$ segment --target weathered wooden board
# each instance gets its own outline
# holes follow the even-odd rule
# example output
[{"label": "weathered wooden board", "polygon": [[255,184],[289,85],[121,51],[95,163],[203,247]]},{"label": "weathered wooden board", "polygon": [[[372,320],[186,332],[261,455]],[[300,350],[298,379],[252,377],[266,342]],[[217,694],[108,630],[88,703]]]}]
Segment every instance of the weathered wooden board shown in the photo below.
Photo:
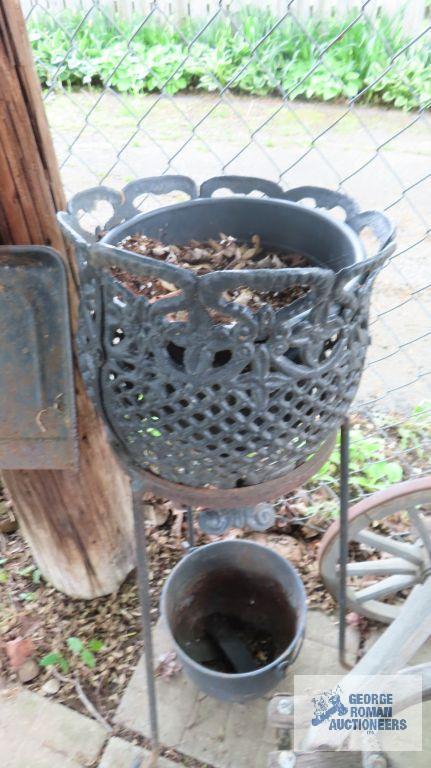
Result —
[{"label": "weathered wooden board", "polygon": [[[76,597],[90,598],[116,590],[133,567],[133,531],[129,482],[111,451],[104,431],[86,394],[82,381],[75,368],[74,384],[76,395],[80,457],[80,472],[67,470],[6,470],[3,476],[21,526],[44,577],[59,589]],[[72,329],[76,323],[78,296],[76,264],[72,253],[67,251],[56,220],[56,210],[66,207],[58,167],[44,110],[39,83],[35,72],[19,0],[1,0],[0,10],[0,243],[6,245],[49,245],[61,254],[67,269]]]}]

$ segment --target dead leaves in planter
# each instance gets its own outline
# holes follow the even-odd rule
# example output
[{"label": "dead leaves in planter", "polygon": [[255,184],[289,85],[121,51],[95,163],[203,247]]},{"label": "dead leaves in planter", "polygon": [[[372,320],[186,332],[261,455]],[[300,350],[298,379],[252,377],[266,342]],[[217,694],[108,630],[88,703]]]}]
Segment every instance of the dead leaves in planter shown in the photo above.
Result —
[{"label": "dead leaves in planter", "polygon": [[[216,271],[225,270],[304,268],[309,265],[305,255],[295,252],[289,253],[279,252],[273,249],[265,249],[258,234],[252,235],[250,243],[241,243],[234,237],[222,234],[219,240],[210,239],[204,242],[192,240],[185,245],[167,245],[157,240],[141,235],[128,236],[118,245],[127,250],[185,268],[200,276]],[[278,291],[257,292],[244,286],[226,293],[225,298],[230,301],[234,301],[255,311],[267,302],[277,309],[287,305],[305,293],[304,288],[294,287]],[[147,280],[135,276],[116,266],[112,271],[113,275],[134,294],[143,295],[151,301],[177,293],[178,287],[160,279],[151,278]],[[213,313],[215,321],[222,322],[222,318]]]}]

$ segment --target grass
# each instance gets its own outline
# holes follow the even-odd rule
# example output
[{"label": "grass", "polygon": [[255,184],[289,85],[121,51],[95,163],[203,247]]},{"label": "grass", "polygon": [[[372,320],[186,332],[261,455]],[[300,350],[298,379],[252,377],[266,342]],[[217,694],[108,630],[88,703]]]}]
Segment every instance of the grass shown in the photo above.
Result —
[{"label": "grass", "polygon": [[65,12],[54,18],[48,14],[36,16],[29,21],[29,33],[38,72],[43,87],[58,87],[109,86],[121,93],[134,94],[160,92],[171,94],[192,89],[210,92],[228,87],[233,91],[260,96],[276,94],[292,99],[331,101],[343,99],[386,104],[408,109],[431,104],[431,46],[425,37],[392,60],[407,43],[399,16],[377,16],[371,27],[364,15],[347,30],[353,16],[332,16],[325,20],[309,19],[301,28],[291,17],[274,28],[275,20],[269,13],[249,8],[226,19],[213,22],[201,33],[202,23],[185,21],[172,28],[148,22],[139,29],[138,20],[116,17],[111,21],[100,11],[83,21],[83,14]]}]

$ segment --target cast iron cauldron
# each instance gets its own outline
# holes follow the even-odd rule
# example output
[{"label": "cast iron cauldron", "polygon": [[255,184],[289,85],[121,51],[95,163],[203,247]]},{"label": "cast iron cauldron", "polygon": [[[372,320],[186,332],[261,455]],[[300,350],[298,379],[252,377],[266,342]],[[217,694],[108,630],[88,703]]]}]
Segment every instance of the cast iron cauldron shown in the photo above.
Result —
[{"label": "cast iron cauldron", "polygon": [[[76,244],[81,263],[81,290],[80,361],[86,383],[104,416],[118,450],[138,468],[184,487],[235,489],[270,482],[307,463],[341,424],[359,385],[368,341],[368,316],[371,288],[377,272],[394,248],[392,228],[386,217],[375,212],[359,213],[355,202],[338,193],[309,186],[284,193],[278,186],[258,179],[225,178],[209,180],[200,187],[201,198],[138,215],[133,201],[140,192],[183,188],[192,198],[198,193],[192,181],[181,176],[134,181],[121,193],[98,187],[72,199],[68,214],[60,214],[61,225]],[[305,253],[313,267],[302,269],[247,269],[217,272],[198,277],[180,266],[168,264],[115,247],[126,235],[141,233],[175,243],[218,236],[220,232],[245,239],[258,232],[264,245]],[[226,292],[244,286],[253,291],[270,292],[300,286],[304,294],[289,305],[275,311],[267,302],[255,312],[226,298]],[[143,281],[160,278],[179,288],[176,294],[153,302],[133,294],[112,275],[112,266],[137,274]],[[78,215],[101,199],[109,200],[115,210],[98,245],[96,234],[85,235]],[[256,188],[273,197],[265,199],[235,196],[228,198],[209,197],[218,187],[227,187],[244,193]],[[373,230],[378,242],[377,253],[368,259],[358,235],[365,226]],[[334,220],[328,213],[298,204],[303,198],[312,198],[321,209],[343,208],[345,221]]]},{"label": "cast iron cauldron", "polygon": [[[241,701],[262,696],[277,685],[298,654],[302,644],[306,620],[306,594],[300,578],[289,562],[273,551],[255,542],[233,540],[218,542],[194,549],[173,569],[162,591],[161,611],[172,638],[177,655],[186,673],[201,690],[211,696],[224,700]],[[248,649],[254,647],[261,648],[267,663],[258,668]]]}]

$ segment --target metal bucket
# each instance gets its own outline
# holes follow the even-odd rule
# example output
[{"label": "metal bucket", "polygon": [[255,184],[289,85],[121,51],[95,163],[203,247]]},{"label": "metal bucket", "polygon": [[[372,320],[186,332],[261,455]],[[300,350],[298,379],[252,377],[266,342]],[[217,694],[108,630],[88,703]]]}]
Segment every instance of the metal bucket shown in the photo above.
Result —
[{"label": "metal bucket", "polygon": [[302,645],[306,619],[306,595],[301,579],[290,563],[272,550],[253,542],[232,540],[214,543],[195,549],[174,568],[163,589],[161,601],[161,611],[173,640],[176,652],[185,672],[203,693],[222,700],[239,701],[260,697],[275,687],[284,676],[287,668],[296,658]]}]

